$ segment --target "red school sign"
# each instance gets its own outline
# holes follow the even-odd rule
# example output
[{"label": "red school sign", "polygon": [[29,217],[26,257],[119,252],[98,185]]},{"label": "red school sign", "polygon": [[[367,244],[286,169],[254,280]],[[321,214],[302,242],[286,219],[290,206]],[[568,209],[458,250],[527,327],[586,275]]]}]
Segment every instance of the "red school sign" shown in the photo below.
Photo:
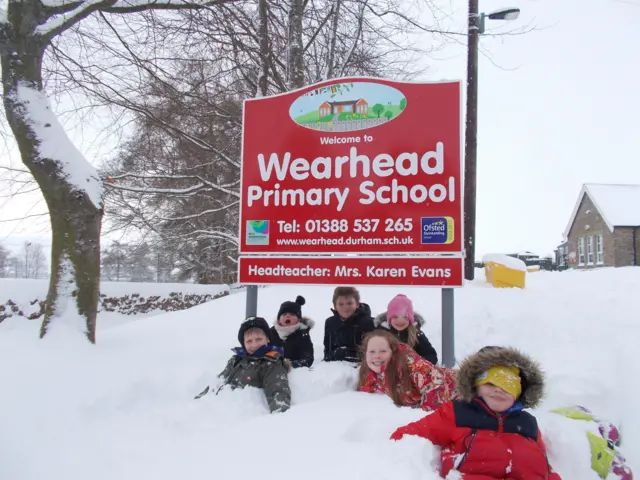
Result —
[{"label": "red school sign", "polygon": [[380,286],[384,285],[446,287],[461,287],[463,283],[463,259],[459,257],[398,257],[380,256],[374,257],[354,256],[305,257],[248,256],[239,258],[239,283],[244,284],[260,284],[337,285],[342,284]]},{"label": "red school sign", "polygon": [[324,82],[282,95],[246,100],[244,106],[240,228],[240,253],[284,254],[377,253],[453,253],[462,251],[461,116],[461,82],[407,83],[368,78],[348,78]]}]

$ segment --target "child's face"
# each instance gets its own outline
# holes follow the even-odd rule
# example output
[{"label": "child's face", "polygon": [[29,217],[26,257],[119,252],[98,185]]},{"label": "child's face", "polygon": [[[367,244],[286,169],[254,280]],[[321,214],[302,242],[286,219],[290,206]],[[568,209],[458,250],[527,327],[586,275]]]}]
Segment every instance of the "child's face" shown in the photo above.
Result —
[{"label": "child's face", "polygon": [[268,344],[268,340],[264,332],[258,331],[247,331],[244,336],[244,347],[247,352],[251,355],[261,347]]},{"label": "child's face", "polygon": [[515,398],[502,389],[492,384],[488,383],[489,384],[484,384],[477,387],[477,393],[486,403],[490,409],[497,413],[501,413],[507,410],[513,406],[515,402]]},{"label": "child's face", "polygon": [[366,353],[366,359],[367,365],[373,372],[379,373],[383,365],[387,365],[391,359],[392,353],[391,348],[387,340],[381,337],[372,337],[367,344]]},{"label": "child's face", "polygon": [[393,317],[391,320],[391,326],[395,329],[399,331],[406,329],[409,325],[409,320],[405,317]]},{"label": "child's face", "polygon": [[342,319],[347,319],[351,317],[355,312],[358,307],[358,303],[354,297],[347,297],[340,296],[336,300],[335,308]]},{"label": "child's face", "polygon": [[290,313],[283,313],[280,317],[278,321],[281,326],[290,326],[295,325],[299,322],[299,318],[295,315]]}]

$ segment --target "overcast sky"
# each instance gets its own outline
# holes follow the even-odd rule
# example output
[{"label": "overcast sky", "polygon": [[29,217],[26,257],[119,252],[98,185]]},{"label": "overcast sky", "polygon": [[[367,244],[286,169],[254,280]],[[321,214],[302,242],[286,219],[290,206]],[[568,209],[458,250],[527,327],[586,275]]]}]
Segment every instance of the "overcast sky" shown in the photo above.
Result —
[{"label": "overcast sky", "polygon": [[[478,155],[477,257],[489,252],[533,251],[540,254],[550,253],[562,241],[562,235],[583,182],[640,183],[640,157],[637,150],[640,137],[640,92],[637,85],[640,74],[638,25],[640,21],[640,0],[480,0],[481,10],[487,12],[503,7],[514,6],[522,8],[521,18],[514,22],[487,21],[488,34],[493,27],[501,26],[500,31],[534,25],[538,30],[522,35],[482,38],[481,45],[492,57],[480,56]],[[431,59],[426,80],[466,78],[466,52],[464,45],[454,43]],[[46,234],[47,222],[26,221],[18,226],[14,223],[0,223],[0,243],[8,236]],[[0,219],[14,218],[28,212],[34,201],[23,198],[0,202]],[[73,133],[74,142],[94,160],[111,152],[114,146],[98,148],[93,140],[76,129]],[[451,21],[461,29],[466,21],[466,1],[450,0],[455,13]],[[3,165],[9,161],[6,148],[2,155]]]}]

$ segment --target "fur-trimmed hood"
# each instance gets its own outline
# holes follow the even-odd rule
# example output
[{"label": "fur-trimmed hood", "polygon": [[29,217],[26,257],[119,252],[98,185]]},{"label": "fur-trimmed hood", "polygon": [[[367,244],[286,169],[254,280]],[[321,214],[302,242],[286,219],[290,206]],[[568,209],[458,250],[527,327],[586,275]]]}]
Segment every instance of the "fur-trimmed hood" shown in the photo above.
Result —
[{"label": "fur-trimmed hood", "polygon": [[494,365],[514,366],[519,368],[522,381],[522,393],[519,399],[525,407],[535,408],[542,401],[544,394],[544,374],[538,362],[516,349],[508,347],[497,347],[492,346],[484,348],[462,361],[457,372],[457,388],[464,401],[471,401],[476,395],[474,383],[477,377]]},{"label": "fur-trimmed hood", "polygon": [[[374,327],[379,328],[377,327],[382,327],[387,329],[391,329],[387,316],[387,312],[383,312],[375,317],[374,322]],[[418,327],[422,327],[425,323],[425,319],[418,313],[414,311],[414,320]]]},{"label": "fur-trimmed hood", "polygon": [[[302,316],[300,322],[296,325],[298,325],[298,329],[308,329],[308,330],[312,329],[315,325],[315,321],[312,319],[308,317]],[[278,319],[276,318],[273,323],[273,326],[277,328],[278,326]]]}]

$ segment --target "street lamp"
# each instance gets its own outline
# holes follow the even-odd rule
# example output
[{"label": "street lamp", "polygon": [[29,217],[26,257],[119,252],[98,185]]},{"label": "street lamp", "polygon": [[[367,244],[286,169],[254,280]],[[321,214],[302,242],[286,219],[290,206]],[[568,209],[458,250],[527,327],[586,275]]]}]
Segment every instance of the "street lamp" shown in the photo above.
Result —
[{"label": "street lamp", "polygon": [[478,95],[478,48],[479,36],[485,32],[485,19],[496,20],[514,20],[519,17],[520,9],[516,8],[503,8],[487,14],[479,12],[479,0],[469,0],[468,43],[467,84],[465,150],[464,183],[464,217],[465,279],[474,280],[475,264],[475,237],[476,215],[476,174],[477,152],[477,117]]}]

